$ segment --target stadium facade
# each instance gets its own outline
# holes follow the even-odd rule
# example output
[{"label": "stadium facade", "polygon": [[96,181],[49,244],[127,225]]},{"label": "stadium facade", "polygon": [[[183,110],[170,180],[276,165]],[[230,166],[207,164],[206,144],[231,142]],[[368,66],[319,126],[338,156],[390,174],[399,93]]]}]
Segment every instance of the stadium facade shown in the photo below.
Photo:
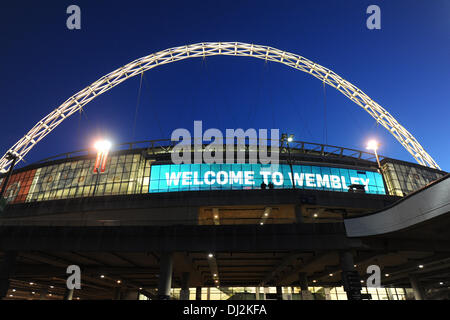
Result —
[{"label": "stadium facade", "polygon": [[[53,157],[13,171],[7,185],[5,195],[8,204],[0,217],[0,248],[1,252],[0,293],[6,299],[60,299],[64,298],[99,299],[258,299],[448,299],[450,280],[450,238],[444,228],[449,224],[448,203],[448,175],[444,171],[381,156],[380,168],[372,153],[340,147],[303,142],[294,142],[280,149],[280,163],[274,166],[244,163],[226,164],[172,164],[171,159],[172,143],[166,140],[123,144],[108,155],[104,173],[93,172],[96,159],[93,150],[83,150]],[[79,265],[82,271],[82,290],[66,290],[67,265]],[[381,269],[381,288],[366,288],[367,267],[374,265]],[[432,188],[437,205],[412,217],[413,211],[402,207],[418,207]],[[365,222],[372,217],[376,222]]]}]

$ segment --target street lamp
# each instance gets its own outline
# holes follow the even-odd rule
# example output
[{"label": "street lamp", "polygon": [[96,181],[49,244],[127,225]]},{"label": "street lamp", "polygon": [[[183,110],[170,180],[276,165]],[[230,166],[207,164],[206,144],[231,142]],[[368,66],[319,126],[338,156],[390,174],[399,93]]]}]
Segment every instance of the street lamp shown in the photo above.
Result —
[{"label": "street lamp", "polygon": [[93,193],[93,197],[95,194],[96,189],[98,182],[100,173],[105,171],[107,156],[112,144],[111,143],[110,141],[106,140],[100,140],[95,142],[94,147],[97,151],[97,155],[93,172],[98,174],[97,175],[96,182],[94,186]]},{"label": "street lamp", "polygon": [[368,141],[367,147],[365,147],[369,150],[373,150],[375,154],[379,170],[381,168],[378,155],[377,152],[377,150],[380,145],[377,141],[372,139],[373,140]]},{"label": "street lamp", "polygon": [[292,184],[293,189],[295,189],[295,181],[294,176],[290,149],[289,142],[292,142],[294,138],[294,136],[293,134],[289,134],[289,137],[287,134],[283,133],[281,139],[282,145],[283,147],[283,143],[286,142],[288,151],[288,160],[290,167],[291,174]]}]

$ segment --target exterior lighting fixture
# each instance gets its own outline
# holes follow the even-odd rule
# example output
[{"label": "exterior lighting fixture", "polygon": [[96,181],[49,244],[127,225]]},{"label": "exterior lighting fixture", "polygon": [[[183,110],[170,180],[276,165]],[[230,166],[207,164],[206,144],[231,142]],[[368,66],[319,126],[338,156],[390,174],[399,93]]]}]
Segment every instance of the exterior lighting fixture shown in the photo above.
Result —
[{"label": "exterior lighting fixture", "polygon": [[440,286],[441,285],[445,284],[443,282],[439,282]]},{"label": "exterior lighting fixture", "polygon": [[75,298],[78,300],[80,300],[80,297]]},{"label": "exterior lighting fixture", "polygon": [[121,280],[117,280],[117,283],[120,284],[121,282]]},{"label": "exterior lighting fixture", "polygon": [[264,216],[268,216],[268,213],[264,213]]},{"label": "exterior lighting fixture", "polygon": [[356,268],[357,266],[355,263],[354,267]]},{"label": "exterior lighting fixture", "polygon": [[52,294],[50,293],[47,295],[52,296]]},{"label": "exterior lighting fixture", "polygon": [[311,281],[314,283],[315,283],[318,281],[316,280]]},{"label": "exterior lighting fixture", "polygon": [[209,258],[213,258],[214,255],[211,253],[209,253],[208,256]]},{"label": "exterior lighting fixture", "polygon": [[318,216],[318,214],[316,213],[312,216],[315,218],[319,217]]},{"label": "exterior lighting fixture", "polygon": [[294,138],[294,135],[292,134],[291,133],[287,139],[288,142],[292,142]]},{"label": "exterior lighting fixture", "polygon": [[218,274],[213,274],[214,277],[218,276],[216,275]]},{"label": "exterior lighting fixture", "polygon": [[331,277],[334,275],[331,273],[328,275]]},{"label": "exterior lighting fixture", "polygon": [[359,281],[362,283],[364,283],[364,280]]},{"label": "exterior lighting fixture", "polygon": [[105,170],[107,157],[109,150],[111,147],[111,142],[110,142],[106,140],[99,140],[101,141],[97,141],[94,145],[94,147],[97,151],[97,155],[93,172],[96,173],[104,172]]},{"label": "exterior lighting fixture", "polygon": [[380,144],[375,140],[370,140],[368,143],[366,148],[369,150],[373,150],[375,154],[377,162],[379,168],[381,168],[377,152],[378,147],[379,149]]},{"label": "exterior lighting fixture", "polygon": [[417,266],[421,269],[425,266],[422,265]]},{"label": "exterior lighting fixture", "polygon": [[55,286],[51,286],[49,287],[53,289],[54,287]]},{"label": "exterior lighting fixture", "polygon": [[34,296],[35,292],[34,291],[30,293],[32,293]]},{"label": "exterior lighting fixture", "polygon": [[385,276],[388,277],[391,275],[387,273],[386,272]]},{"label": "exterior lighting fixture", "polygon": [[218,215],[215,215],[214,218],[217,219],[218,217]]},{"label": "exterior lighting fixture", "polygon": [[216,284],[218,281],[219,280],[215,280]]},{"label": "exterior lighting fixture", "polygon": [[97,151],[102,152],[108,152],[111,147],[111,142],[107,140],[100,140],[95,142],[94,147]]},{"label": "exterior lighting fixture", "polygon": [[144,288],[139,288],[139,290],[142,290]]},{"label": "exterior lighting fixture", "polygon": [[104,278],[105,276],[104,275],[100,275],[100,278]]},{"label": "exterior lighting fixture", "polygon": [[9,297],[13,297],[12,293],[11,295],[10,293]]},{"label": "exterior lighting fixture", "polygon": [[13,292],[17,291],[15,290],[17,289],[12,289]]},{"label": "exterior lighting fixture", "polygon": [[260,225],[263,225],[265,223],[261,222],[260,221]]},{"label": "exterior lighting fixture", "polygon": [[32,282],[28,283],[31,285],[34,285],[34,283]]}]

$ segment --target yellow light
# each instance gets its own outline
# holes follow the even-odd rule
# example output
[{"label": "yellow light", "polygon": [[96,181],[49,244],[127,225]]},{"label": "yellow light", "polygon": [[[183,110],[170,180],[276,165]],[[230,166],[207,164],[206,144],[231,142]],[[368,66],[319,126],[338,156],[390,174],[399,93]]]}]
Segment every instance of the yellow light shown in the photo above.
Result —
[{"label": "yellow light", "polygon": [[378,149],[379,145],[377,141],[375,140],[370,140],[367,145],[367,149],[369,150],[373,150],[376,151]]},{"label": "yellow light", "polygon": [[111,147],[111,142],[107,140],[98,140],[100,141],[96,141],[94,145],[95,149],[99,152],[104,152],[109,151],[109,150]]}]

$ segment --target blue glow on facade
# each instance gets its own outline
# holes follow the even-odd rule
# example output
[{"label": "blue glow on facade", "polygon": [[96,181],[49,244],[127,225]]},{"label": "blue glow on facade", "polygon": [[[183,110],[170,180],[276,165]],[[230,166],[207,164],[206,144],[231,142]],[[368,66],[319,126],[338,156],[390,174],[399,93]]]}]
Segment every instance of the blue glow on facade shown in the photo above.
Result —
[{"label": "blue glow on facade", "polygon": [[[208,190],[237,190],[260,189],[262,182],[268,183],[272,182],[275,189],[292,189],[292,176],[289,164],[270,165],[254,164],[181,164],[177,165],[171,164],[151,165],[149,193],[164,192],[195,191]],[[296,188],[331,191],[348,192],[348,186],[352,184],[360,184],[365,186],[366,193],[375,194],[386,194],[382,177],[379,172],[319,166],[299,165],[293,165],[294,179]]]}]

